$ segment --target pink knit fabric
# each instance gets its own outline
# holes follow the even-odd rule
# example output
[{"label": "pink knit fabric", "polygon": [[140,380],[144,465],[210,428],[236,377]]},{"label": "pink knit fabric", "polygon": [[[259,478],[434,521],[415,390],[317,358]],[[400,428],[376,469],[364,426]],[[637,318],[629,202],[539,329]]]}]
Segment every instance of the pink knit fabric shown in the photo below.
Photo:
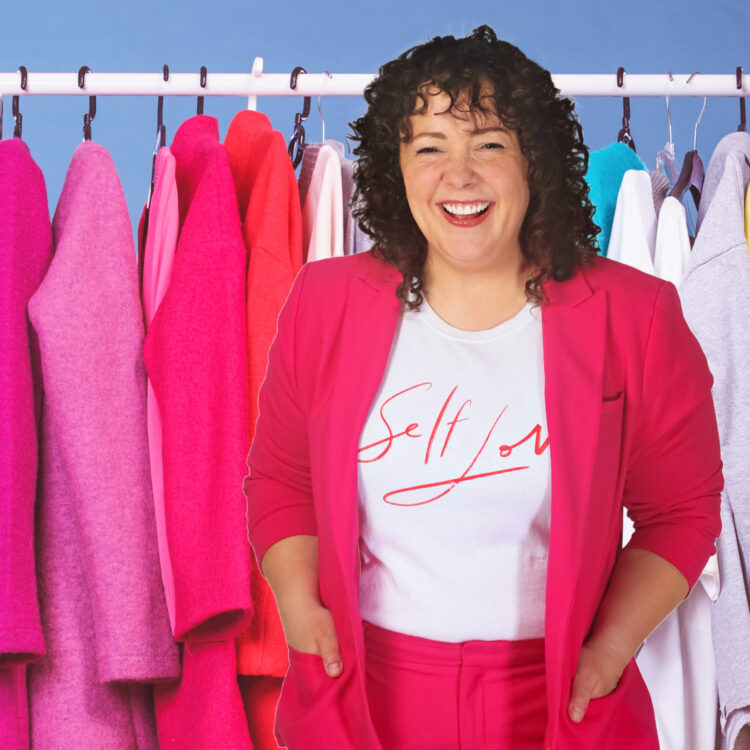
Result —
[{"label": "pink knit fabric", "polygon": [[186,644],[183,650],[183,677],[179,685],[156,687],[157,729],[162,748],[230,748],[240,750],[251,747],[238,687],[232,638],[246,626],[253,612],[250,597],[250,550],[245,529],[245,503],[242,490],[247,443],[245,286],[247,261],[228,156],[218,140],[218,120],[198,115],[186,121],[176,132],[171,149],[175,158],[181,229],[169,285],[149,327],[144,350],[147,369],[156,395],[162,422],[165,520],[175,591],[175,636]]},{"label": "pink knit fabric", "polygon": [[41,375],[36,337],[28,322],[26,309],[29,299],[41,282],[51,260],[52,240],[46,190],[42,174],[22,139],[14,138],[0,142],[0,304],[0,473],[0,642],[0,746],[8,750],[28,747],[28,720],[24,665],[44,655],[44,643],[39,612],[33,547],[38,445],[37,425],[41,409]]},{"label": "pink knit fabric", "polygon": [[155,749],[157,745],[150,686],[142,683],[176,677],[180,673],[176,646],[171,636],[159,570],[146,434],[146,381],[142,358],[143,328],[132,234],[123,191],[108,152],[95,142],[83,142],[73,155],[53,222],[55,254],[43,282],[28,304],[29,316],[39,338],[44,386],[40,484],[36,551],[42,616],[48,657],[28,668],[32,745],[49,750],[78,747]]},{"label": "pink knit fabric", "polygon": [[[163,147],[157,154],[155,169],[154,189],[149,208],[147,233],[144,254],[142,295],[146,326],[150,325],[155,313],[169,286],[179,230],[179,213],[177,187],[175,174],[176,161],[169,148]],[[162,427],[158,404],[152,383],[149,378],[147,394],[148,441],[161,573],[171,626],[174,633],[174,582],[167,538],[164,498],[164,483],[162,457]]]}]

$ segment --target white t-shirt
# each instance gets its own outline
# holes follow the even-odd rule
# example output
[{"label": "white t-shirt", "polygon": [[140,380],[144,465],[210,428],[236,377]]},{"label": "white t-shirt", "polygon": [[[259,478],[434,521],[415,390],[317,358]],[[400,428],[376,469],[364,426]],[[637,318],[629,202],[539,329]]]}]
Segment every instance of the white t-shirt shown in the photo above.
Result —
[{"label": "white t-shirt", "polygon": [[384,376],[361,435],[358,454],[360,526],[360,611],[365,620],[400,633],[449,642],[472,640],[513,640],[543,637],[550,513],[550,463],[545,411],[541,311],[528,304],[515,317],[490,330],[466,331],[449,326],[423,301],[420,311],[402,313]]}]

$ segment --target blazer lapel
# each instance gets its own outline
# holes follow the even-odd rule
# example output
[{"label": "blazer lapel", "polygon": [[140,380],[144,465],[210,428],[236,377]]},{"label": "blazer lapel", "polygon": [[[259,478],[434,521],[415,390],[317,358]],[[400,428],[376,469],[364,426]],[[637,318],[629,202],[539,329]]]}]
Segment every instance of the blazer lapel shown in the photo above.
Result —
[{"label": "blazer lapel", "polygon": [[[570,615],[586,546],[590,541],[585,538],[585,521],[588,511],[600,420],[607,314],[606,292],[592,290],[581,271],[566,282],[549,282],[544,286],[550,302],[542,310],[546,416],[550,441],[551,477],[551,509],[550,542],[547,573],[545,625],[548,700],[551,712],[560,704],[564,676],[574,674],[577,651],[566,647]],[[556,723],[557,717],[551,713],[550,719]]]},{"label": "blazer lapel", "polygon": [[[358,547],[359,529],[357,451],[362,430],[385,371],[399,316],[399,302],[394,291],[402,276],[396,269],[373,259],[361,277],[352,281],[346,306],[346,317],[341,320],[338,336],[341,343],[332,372],[335,373],[329,429],[331,442],[335,444],[335,449],[326,451],[327,476],[331,482],[328,492],[333,504],[329,509],[334,547],[338,557],[348,597],[355,597],[358,591],[359,559]],[[355,624],[357,619],[352,611],[352,620]]]}]

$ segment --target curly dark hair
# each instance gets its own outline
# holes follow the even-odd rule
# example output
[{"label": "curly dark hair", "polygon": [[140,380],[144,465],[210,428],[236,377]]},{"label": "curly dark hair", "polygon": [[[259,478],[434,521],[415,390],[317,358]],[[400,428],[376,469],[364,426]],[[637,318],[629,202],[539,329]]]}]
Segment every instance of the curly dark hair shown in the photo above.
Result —
[{"label": "curly dark hair", "polygon": [[359,158],[354,170],[355,190],[353,211],[363,231],[373,239],[374,253],[397,268],[404,276],[396,293],[407,309],[418,309],[422,301],[423,272],[428,246],[410,211],[400,167],[400,142],[410,137],[408,116],[427,111],[425,91],[449,94],[452,112],[459,101],[468,103],[471,112],[487,114],[486,93],[489,86],[493,94],[494,106],[504,126],[515,131],[528,165],[529,205],[520,233],[520,245],[527,266],[538,269],[538,273],[526,283],[526,298],[538,304],[544,302],[543,283],[550,278],[560,281],[570,278],[578,266],[589,264],[597,251],[595,236],[600,231],[592,219],[594,211],[584,178],[588,165],[588,152],[572,100],[559,95],[549,72],[525,56],[516,46],[498,39],[490,26],[482,25],[462,39],[444,36],[414,47],[383,66],[364,92],[368,107],[366,114],[349,125],[355,134],[348,137],[359,144],[353,151]]}]

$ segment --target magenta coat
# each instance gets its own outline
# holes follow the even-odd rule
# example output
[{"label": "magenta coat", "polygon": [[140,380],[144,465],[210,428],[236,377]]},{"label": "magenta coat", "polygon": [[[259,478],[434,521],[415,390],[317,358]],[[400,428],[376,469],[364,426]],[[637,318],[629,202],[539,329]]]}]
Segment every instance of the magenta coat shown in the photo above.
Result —
[{"label": "magenta coat", "polygon": [[[637,529],[628,546],[650,550],[676,565],[692,587],[711,553],[720,530],[719,501],[722,479],[718,436],[711,392],[712,379],[704,355],[684,321],[674,286],[598,256],[592,267],[577,272],[569,281],[545,283],[549,304],[542,308],[546,409],[550,439],[552,496],[545,621],[548,722],[544,746],[558,750],[599,747],[656,750],[658,743],[649,695],[634,660],[630,660],[614,693],[592,701],[581,725],[568,720],[567,705],[578,659],[621,548],[622,506],[626,505]],[[356,453],[362,427],[384,372],[399,312],[395,289],[401,274],[367,253],[306,264],[299,274],[280,317],[278,335],[271,349],[267,379],[260,393],[260,414],[246,481],[250,538],[259,561],[274,542],[297,533],[318,535],[322,603],[332,611],[345,667],[341,677],[329,678],[321,666],[294,652],[278,705],[276,737],[291,750],[326,748],[381,750],[367,708],[364,678],[364,642],[358,606],[358,518]]]}]

